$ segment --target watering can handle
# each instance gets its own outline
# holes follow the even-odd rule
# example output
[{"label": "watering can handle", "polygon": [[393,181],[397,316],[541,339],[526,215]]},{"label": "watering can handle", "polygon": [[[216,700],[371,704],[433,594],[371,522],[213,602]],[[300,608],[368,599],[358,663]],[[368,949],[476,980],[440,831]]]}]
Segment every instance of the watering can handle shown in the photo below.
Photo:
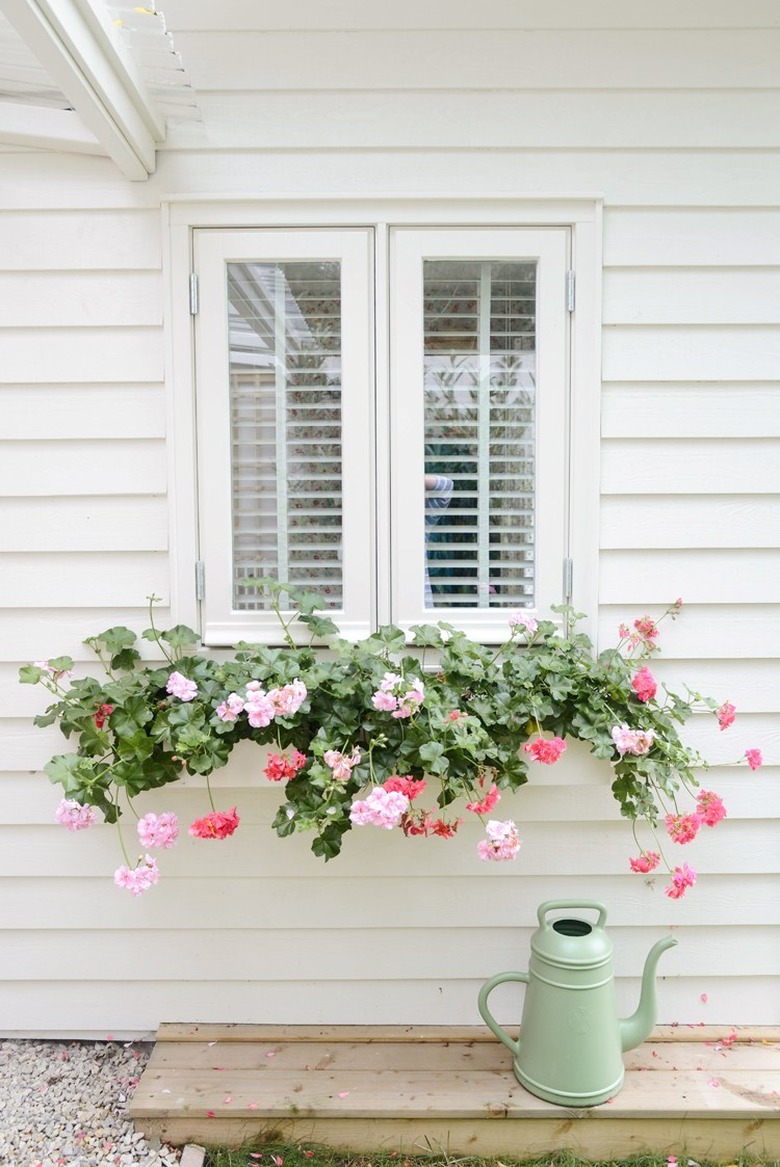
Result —
[{"label": "watering can handle", "polygon": [[597,927],[603,928],[607,917],[607,908],[599,902],[586,900],[556,900],[543,902],[538,909],[538,920],[541,927],[545,926],[544,918],[549,911],[573,908],[578,909],[591,909],[598,912],[598,918]]},{"label": "watering can handle", "polygon": [[480,991],[478,1001],[478,1007],[481,1015],[489,1027],[502,1043],[506,1045],[514,1055],[518,1056],[519,1042],[512,1039],[500,1025],[493,1018],[487,1007],[487,999],[490,993],[499,984],[510,981],[529,983],[529,974],[520,972],[506,972],[493,977],[485,983]]}]

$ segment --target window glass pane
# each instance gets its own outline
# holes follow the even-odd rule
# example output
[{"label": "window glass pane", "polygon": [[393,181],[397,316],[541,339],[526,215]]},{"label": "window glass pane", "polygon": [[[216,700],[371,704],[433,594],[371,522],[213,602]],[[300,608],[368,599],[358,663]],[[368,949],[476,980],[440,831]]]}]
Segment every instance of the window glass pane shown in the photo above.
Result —
[{"label": "window glass pane", "polygon": [[521,607],[534,605],[535,545],[536,263],[471,260],[425,260],[424,265],[424,335],[426,607]]},{"label": "window glass pane", "polygon": [[236,263],[227,264],[230,341],[230,397],[232,476],[233,607],[239,610],[263,608],[263,598],[242,580],[267,576],[320,593],[327,607],[342,607],[341,328],[340,263],[330,262]]}]

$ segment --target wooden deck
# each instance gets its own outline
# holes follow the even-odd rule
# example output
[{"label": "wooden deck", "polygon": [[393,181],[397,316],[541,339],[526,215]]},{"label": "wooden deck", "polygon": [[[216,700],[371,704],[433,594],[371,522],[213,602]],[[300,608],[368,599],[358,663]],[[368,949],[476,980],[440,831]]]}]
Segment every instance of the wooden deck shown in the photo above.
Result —
[{"label": "wooden deck", "polygon": [[513,1076],[510,1052],[484,1028],[225,1025],[162,1024],[156,1045],[131,1102],[130,1113],[137,1129],[173,1144],[236,1145],[251,1140],[309,1142],[349,1148],[526,1156],[566,1147],[588,1158],[618,1156],[647,1150],[730,1162],[737,1156],[780,1158],[780,1030],[739,1028],[734,1037],[727,1027],[673,1027],[657,1029],[650,1040],[625,1056],[626,1082],[615,1098],[598,1107],[576,1110],[545,1103],[526,1092]]}]

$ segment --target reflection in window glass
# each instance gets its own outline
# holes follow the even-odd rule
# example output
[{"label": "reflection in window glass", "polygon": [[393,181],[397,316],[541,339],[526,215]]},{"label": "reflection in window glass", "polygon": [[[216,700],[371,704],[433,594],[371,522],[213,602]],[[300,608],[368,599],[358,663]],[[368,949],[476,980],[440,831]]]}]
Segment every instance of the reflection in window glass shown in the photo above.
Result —
[{"label": "reflection in window glass", "polygon": [[425,527],[426,548],[426,607],[521,607],[534,605],[535,543],[536,263],[530,262],[429,260],[424,262]]},{"label": "reflection in window glass", "polygon": [[246,610],[264,607],[261,595],[242,581],[266,576],[320,593],[327,607],[342,607],[341,328],[340,263],[334,262],[228,263],[228,302],[230,337],[230,396],[233,517],[233,607]]}]

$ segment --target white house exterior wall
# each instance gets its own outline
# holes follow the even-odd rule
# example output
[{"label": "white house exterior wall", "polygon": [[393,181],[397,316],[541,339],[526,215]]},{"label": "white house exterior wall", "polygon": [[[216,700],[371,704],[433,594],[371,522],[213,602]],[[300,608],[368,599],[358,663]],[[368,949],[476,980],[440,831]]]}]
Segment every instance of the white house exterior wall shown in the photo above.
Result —
[{"label": "white house exterior wall", "polygon": [[[663,958],[659,1021],[778,1024],[780,749],[780,158],[779,15],[770,2],[709,4],[705,29],[696,3],[633,7],[611,0],[582,3],[466,2],[326,5],[174,0],[163,6],[199,98],[204,123],[173,129],[148,183],[127,183],[107,159],[6,152],[0,164],[0,787],[0,892],[3,901],[0,1033],[92,1035],[146,1033],[163,1021],[220,1021],[477,1023],[477,988],[492,973],[525,966],[536,906],[544,899],[589,896],[608,904],[622,1008],[632,1009],[645,952],[673,926],[680,945]],[[310,855],[306,837],[280,840],[269,830],[275,792],[258,786],[246,751],[214,780],[222,798],[245,816],[236,838],[212,847],[189,839],[165,857],[165,879],[138,901],[113,887],[110,874],[120,861],[113,827],[72,836],[52,821],[58,795],[40,769],[63,746],[58,730],[32,728],[45,695],[16,681],[19,664],[67,652],[92,669],[84,637],[116,623],[145,628],[145,596],[171,596],[173,580],[185,577],[175,516],[187,502],[170,495],[173,367],[168,308],[187,272],[169,270],[168,207],[191,199],[251,202],[252,196],[484,196],[603,199],[602,426],[598,633],[602,647],[614,642],[619,623],[683,597],[683,616],[664,631],[658,675],[736,704],[738,724],[721,734],[711,718],[696,718],[689,735],[719,766],[709,780],[729,807],[727,822],[696,844],[700,881],[689,898],[673,904],[657,882],[626,873],[632,838],[609,793],[607,775],[579,749],[507,802],[522,828],[524,847],[512,870],[482,867],[464,843],[348,837],[342,857],[327,865]],[[144,803],[194,817],[203,809],[201,784],[193,779]],[[745,745],[761,747],[768,764],[755,774],[734,764]],[[179,620],[192,595],[160,613]]]}]

